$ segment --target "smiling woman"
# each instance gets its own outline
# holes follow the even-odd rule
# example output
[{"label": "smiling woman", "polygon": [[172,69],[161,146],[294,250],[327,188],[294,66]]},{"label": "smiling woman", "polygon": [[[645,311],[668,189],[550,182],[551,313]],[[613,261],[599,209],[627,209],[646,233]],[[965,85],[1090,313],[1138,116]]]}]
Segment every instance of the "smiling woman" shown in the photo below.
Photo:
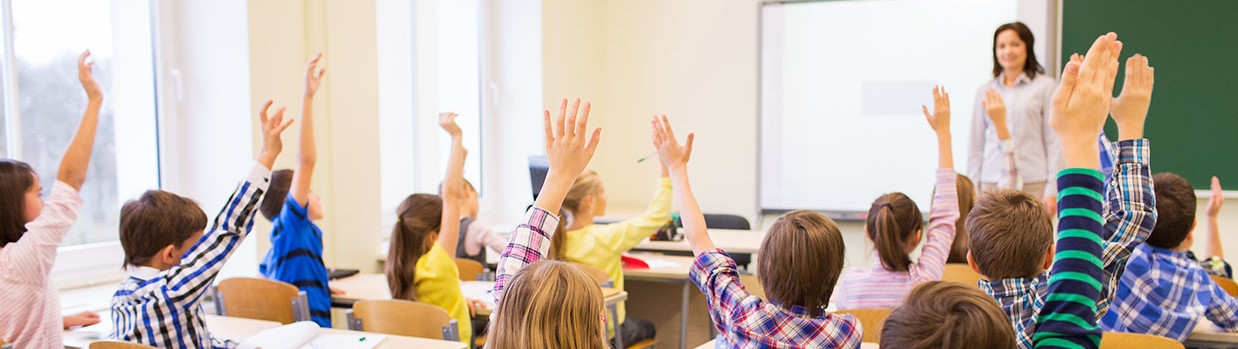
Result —
[{"label": "smiling woman", "polygon": [[1049,128],[1049,103],[1055,84],[1054,80],[1039,63],[1032,48],[1035,42],[1031,30],[1022,21],[1000,25],[994,32],[992,58],[994,79],[984,84],[977,90],[972,122],[968,162],[968,175],[977,182],[978,190],[996,189],[1002,174],[1003,152],[1013,151],[1023,183],[1014,183],[1013,186],[1039,197],[1052,209],[1057,188],[1049,179],[1062,168],[1062,159],[1057,137]]}]

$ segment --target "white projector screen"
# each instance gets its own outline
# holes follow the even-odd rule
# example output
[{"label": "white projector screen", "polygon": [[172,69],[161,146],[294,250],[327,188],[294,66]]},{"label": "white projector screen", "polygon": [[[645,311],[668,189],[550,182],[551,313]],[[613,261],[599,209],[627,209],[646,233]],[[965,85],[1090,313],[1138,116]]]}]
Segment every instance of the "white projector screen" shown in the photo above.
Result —
[{"label": "white projector screen", "polygon": [[763,3],[761,13],[760,207],[765,211],[809,209],[833,213],[836,217],[859,217],[880,194],[898,191],[908,195],[928,214],[937,161],[936,138],[923,117],[921,105],[932,107],[931,88],[942,84],[951,95],[953,147],[956,170],[964,173],[972,114],[979,104],[975,97],[979,86],[992,78],[991,40],[996,26],[1016,20],[1017,7],[1014,0],[855,0],[787,3]]}]

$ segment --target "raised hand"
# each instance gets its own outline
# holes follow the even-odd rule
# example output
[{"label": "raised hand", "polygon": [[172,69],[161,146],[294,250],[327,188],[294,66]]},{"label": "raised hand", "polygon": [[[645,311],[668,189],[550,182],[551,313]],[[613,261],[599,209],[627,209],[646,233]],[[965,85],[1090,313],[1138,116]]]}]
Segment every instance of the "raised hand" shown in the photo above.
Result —
[{"label": "raised hand", "polygon": [[1058,88],[1052,98],[1053,115],[1051,125],[1059,137],[1063,146],[1063,152],[1067,167],[1097,168],[1098,158],[1094,155],[1098,153],[1096,138],[1102,130],[1108,111],[1118,64],[1117,59],[1123,46],[1114,33],[1108,33],[1097,38],[1081,62],[1072,61],[1066,65]]},{"label": "raised hand", "polygon": [[1007,122],[1006,108],[1000,93],[993,89],[988,89],[985,93],[985,98],[982,103],[988,117],[993,123],[997,135],[1000,140],[1005,140],[1010,138]]},{"label": "raised hand", "polygon": [[1143,128],[1151,100],[1154,81],[1154,68],[1149,65],[1147,57],[1136,54],[1127,59],[1124,84],[1123,89],[1118,97],[1113,99],[1110,104],[1110,114],[1119,128],[1119,140],[1137,139],[1143,137]]},{"label": "raised hand", "polygon": [[927,106],[922,106],[925,117],[933,131],[940,135],[945,134],[949,134],[950,130],[950,112],[949,95],[941,86],[934,86],[933,91],[934,108],[931,114]]},{"label": "raised hand", "polygon": [[272,167],[276,157],[282,152],[282,141],[281,134],[285,130],[293,123],[293,119],[284,120],[284,114],[285,108],[281,107],[275,112],[273,116],[268,117],[268,112],[274,101],[268,100],[261,109],[259,115],[262,129],[263,147],[259,154],[258,161],[269,169]]},{"label": "raised hand", "polygon": [[655,116],[652,121],[652,138],[654,146],[657,149],[659,157],[665,168],[672,172],[683,170],[690,158],[694,140],[694,133],[689,133],[684,145],[679,144],[666,116],[662,115],[660,118]]},{"label": "raised hand", "polygon": [[86,62],[87,58],[89,58],[91,54],[89,50],[85,50],[80,56],[78,62],[78,78],[90,101],[101,101],[102,97],[101,89],[93,77],[93,66],[95,62]]},{"label": "raised hand", "polygon": [[1219,180],[1215,175],[1211,179],[1211,195],[1207,205],[1207,216],[1213,218],[1217,217],[1224,201],[1222,189],[1220,185]]},{"label": "raised hand", "polygon": [[439,123],[440,127],[453,137],[458,137],[462,135],[462,130],[456,122],[455,120],[458,114],[451,112],[441,112],[439,115]]},{"label": "raised hand", "polygon": [[550,167],[541,191],[537,198],[535,205],[550,212],[558,212],[562,201],[576,177],[584,170],[593,156],[600,141],[601,128],[594,129],[589,138],[588,121],[591,105],[586,103],[582,113],[580,109],[581,99],[577,98],[571,105],[569,114],[568,102],[565,98],[560,105],[558,116],[552,120],[549,110],[544,113],[546,152]]},{"label": "raised hand", "polygon": [[308,97],[312,97],[318,89],[325,74],[325,68],[321,69],[317,68],[320,61],[323,55],[319,53],[309,62],[307,64],[305,72],[305,77],[304,94]]}]

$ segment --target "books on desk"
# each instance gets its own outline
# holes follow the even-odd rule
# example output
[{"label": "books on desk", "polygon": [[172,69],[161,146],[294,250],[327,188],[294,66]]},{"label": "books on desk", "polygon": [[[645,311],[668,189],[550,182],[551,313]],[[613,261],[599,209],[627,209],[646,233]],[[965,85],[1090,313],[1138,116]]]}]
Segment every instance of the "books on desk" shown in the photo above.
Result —
[{"label": "books on desk", "polygon": [[316,349],[334,348],[349,349],[372,349],[386,339],[386,335],[367,334],[363,335],[359,334],[326,333],[315,323],[308,321],[303,321],[265,330],[244,341],[238,348],[243,349]]}]

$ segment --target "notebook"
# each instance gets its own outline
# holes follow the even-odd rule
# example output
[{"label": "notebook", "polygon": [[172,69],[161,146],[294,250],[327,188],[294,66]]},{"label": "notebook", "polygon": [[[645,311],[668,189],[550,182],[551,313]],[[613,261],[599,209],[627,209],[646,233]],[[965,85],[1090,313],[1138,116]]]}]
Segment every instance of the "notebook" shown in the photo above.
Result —
[{"label": "notebook", "polygon": [[368,349],[372,349],[386,339],[386,335],[370,334],[345,334],[324,332],[316,323],[308,321],[303,321],[266,330],[247,339],[239,345],[238,349]]}]

